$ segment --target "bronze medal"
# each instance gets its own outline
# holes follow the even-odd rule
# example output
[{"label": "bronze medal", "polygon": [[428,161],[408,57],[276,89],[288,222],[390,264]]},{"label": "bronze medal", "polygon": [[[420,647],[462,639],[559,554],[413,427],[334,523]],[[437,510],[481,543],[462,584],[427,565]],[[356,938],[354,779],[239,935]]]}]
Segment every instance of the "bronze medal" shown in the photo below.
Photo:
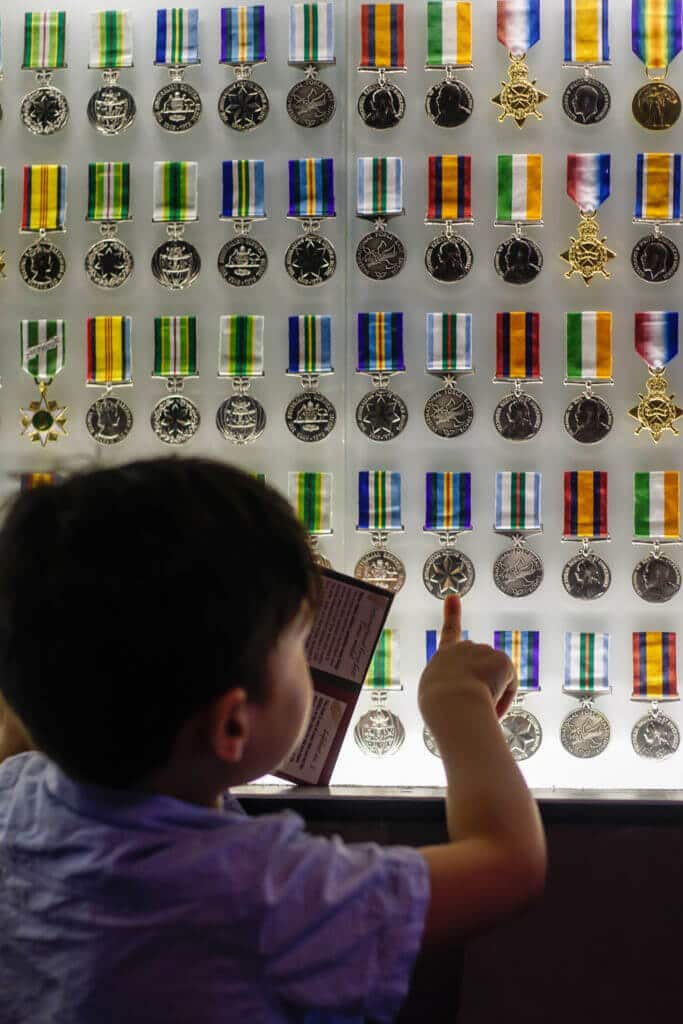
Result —
[{"label": "bronze medal", "polygon": [[676,90],[662,80],[656,80],[647,83],[636,92],[632,102],[632,112],[635,119],[642,127],[652,131],[666,130],[672,127],[679,119],[681,112],[681,100]]}]

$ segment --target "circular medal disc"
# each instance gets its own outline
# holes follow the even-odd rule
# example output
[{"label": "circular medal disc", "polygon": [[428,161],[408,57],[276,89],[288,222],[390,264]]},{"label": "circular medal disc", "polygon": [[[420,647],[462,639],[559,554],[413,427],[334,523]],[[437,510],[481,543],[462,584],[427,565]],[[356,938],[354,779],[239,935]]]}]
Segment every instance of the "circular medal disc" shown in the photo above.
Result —
[{"label": "circular medal disc", "polygon": [[88,104],[87,113],[90,123],[101,133],[108,136],[116,136],[126,131],[132,124],[136,115],[136,106],[133,96],[126,90],[117,85],[113,84],[103,86],[94,93]]},{"label": "circular medal disc", "polygon": [[471,589],[475,581],[476,575],[474,566],[470,558],[455,548],[444,548],[433,553],[426,561],[423,568],[423,581],[426,588],[432,596],[444,601],[449,595],[454,594],[464,597]]},{"label": "circular medal disc", "polygon": [[265,274],[268,264],[267,252],[261,244],[252,238],[245,236],[239,236],[226,243],[221,249],[218,259],[218,271],[227,284],[238,287],[250,286],[258,282]]},{"label": "circular medal disc", "polygon": [[382,705],[376,705],[357,722],[354,731],[354,738],[358,746],[364,753],[377,757],[393,755],[402,747],[405,739],[405,733],[404,728],[399,718]]},{"label": "circular medal disc", "polygon": [[517,285],[525,285],[535,280],[542,270],[543,264],[543,256],[540,248],[533,240],[525,236],[519,236],[515,235],[503,241],[498,247],[494,256],[494,266],[497,274],[507,283]]},{"label": "circular medal disc", "polygon": [[336,253],[333,246],[327,239],[316,233],[312,233],[303,236],[290,244],[285,256],[285,266],[288,274],[295,282],[303,286],[309,287],[323,284],[330,279],[336,270],[337,262]]},{"label": "circular medal disc", "polygon": [[333,91],[322,81],[316,77],[311,77],[296,83],[288,93],[286,104],[287,111],[291,119],[297,124],[303,127],[319,127],[329,122],[335,114],[336,102]]},{"label": "circular medal disc", "polygon": [[58,89],[52,86],[41,86],[24,97],[21,103],[20,116],[24,125],[32,134],[42,136],[51,135],[63,129],[68,123],[70,114],[67,100],[63,93]]},{"label": "circular medal disc", "polygon": [[539,557],[529,548],[524,545],[507,550],[499,555],[494,563],[493,572],[494,582],[498,589],[509,597],[518,598],[527,596],[535,592],[542,583],[544,574],[543,565]]},{"label": "circular medal disc", "polygon": [[396,126],[404,116],[406,107],[404,96],[398,88],[389,82],[382,83],[376,82],[362,90],[358,102],[358,111],[364,123],[369,127],[380,130],[388,129]]},{"label": "circular medal disc", "polygon": [[321,569],[332,569],[332,562],[328,559],[318,551],[314,550],[312,554],[313,562]]},{"label": "circular medal disc", "polygon": [[431,241],[425,253],[425,265],[428,273],[434,280],[444,283],[453,283],[461,280],[470,272],[473,262],[473,254],[469,243],[461,236],[444,234],[439,236]]},{"label": "circular medal disc", "polygon": [[217,428],[225,439],[239,445],[248,444],[257,440],[264,432],[266,425],[266,414],[264,408],[257,400],[246,394],[235,394],[228,399],[219,407],[216,418]]},{"label": "circular medal disc", "polygon": [[110,289],[119,287],[128,281],[134,271],[134,260],[131,252],[125,244],[117,238],[109,237],[99,241],[92,246],[86,255],[85,262],[86,273],[93,284],[104,289]]},{"label": "circular medal disc", "polygon": [[504,397],[498,404],[494,413],[494,424],[498,432],[504,439],[514,441],[528,441],[537,435],[541,428],[543,419],[541,407],[531,396],[524,394],[512,394]]},{"label": "circular medal disc", "polygon": [[383,281],[395,277],[403,268],[406,261],[406,250],[401,239],[392,233],[384,230],[372,232],[364,236],[359,242],[356,253],[356,263],[361,272],[367,277],[373,280]]},{"label": "circular medal disc", "polygon": [[610,587],[611,581],[611,572],[606,562],[591,551],[587,554],[580,553],[568,561],[563,568],[562,577],[563,586],[571,597],[582,600],[594,600],[604,595]]},{"label": "circular medal disc", "polygon": [[634,750],[640,756],[654,760],[660,760],[670,756],[676,752],[680,744],[680,732],[675,722],[668,716],[658,711],[656,716],[650,714],[638,720],[632,730],[631,739]]},{"label": "circular medal disc", "polygon": [[431,395],[425,406],[424,413],[425,421],[428,428],[439,437],[448,438],[458,437],[465,433],[471,426],[474,418],[474,408],[469,396],[456,388],[448,387],[440,390]]},{"label": "circular medal disc", "polygon": [[190,287],[199,275],[201,268],[201,258],[196,248],[184,239],[169,239],[158,247],[152,257],[152,271],[159,283],[170,290],[182,290]]},{"label": "circular medal disc", "polygon": [[371,392],[362,399],[356,410],[356,421],[361,432],[371,440],[379,442],[389,441],[399,436],[405,428],[408,420],[408,412],[406,404],[400,396],[388,389],[382,389]]},{"label": "circular medal disc", "polygon": [[19,267],[22,278],[27,285],[36,291],[47,291],[58,286],[64,278],[66,271],[66,261],[62,251],[45,240],[39,240],[25,250],[20,259]]},{"label": "circular medal disc", "polygon": [[529,712],[520,707],[515,707],[502,719],[501,726],[509,750],[515,761],[524,761],[533,756],[538,750],[542,741],[542,728],[537,718]]},{"label": "circular medal disc", "polygon": [[590,125],[598,123],[604,119],[610,111],[611,99],[609,91],[604,83],[592,77],[584,77],[571,81],[564,92],[562,100],[564,112],[571,120],[580,125]]},{"label": "circular medal disc", "polygon": [[650,555],[638,562],[633,571],[632,578],[632,584],[636,594],[644,600],[651,603],[665,603],[671,599],[679,592],[681,585],[681,572],[679,567],[673,560],[662,554],[658,556]]},{"label": "circular medal disc", "polygon": [[105,395],[94,403],[89,409],[86,416],[86,425],[89,432],[95,441],[104,446],[110,446],[121,442],[127,438],[131,431],[133,424],[133,415],[127,404],[120,399],[110,395]]},{"label": "circular medal disc", "polygon": [[378,548],[363,556],[356,565],[354,571],[355,577],[394,593],[398,593],[404,586],[406,579],[406,568],[400,559],[390,551],[384,548]]},{"label": "circular medal disc", "polygon": [[677,271],[680,263],[680,254],[678,248],[672,240],[662,234],[656,235],[652,234],[641,238],[635,245],[632,251],[631,258],[632,267],[637,275],[646,282],[661,283],[670,280]]},{"label": "circular medal disc", "polygon": [[310,443],[321,441],[328,437],[335,427],[337,416],[335,408],[327,398],[318,392],[307,391],[295,397],[288,405],[285,416],[286,424],[291,433],[299,440]]},{"label": "circular medal disc", "polygon": [[632,102],[632,112],[635,119],[642,127],[654,131],[666,130],[672,127],[679,118],[681,111],[681,100],[677,92],[669,85],[662,81],[652,81],[641,87],[636,93]]},{"label": "circular medal disc", "polygon": [[441,759],[441,755],[432,732],[425,726],[423,729],[423,741],[428,751],[434,756]]},{"label": "circular medal disc", "polygon": [[562,746],[573,756],[584,759],[596,757],[603,753],[610,741],[611,735],[611,728],[607,717],[592,706],[592,705],[580,707],[569,714],[562,722],[560,735]]},{"label": "circular medal disc", "polygon": [[250,78],[243,78],[233,82],[223,90],[219,99],[218,108],[219,117],[224,124],[235,131],[244,132],[253,130],[264,121],[268,115],[270,107],[268,97],[264,89]]},{"label": "circular medal disc", "polygon": [[565,411],[564,418],[564,425],[566,430],[575,441],[584,444],[594,444],[603,440],[611,431],[614,418],[611,408],[600,398],[594,395],[582,395],[570,403]]},{"label": "circular medal disc", "polygon": [[432,87],[427,94],[425,105],[427,115],[436,126],[447,128],[453,128],[462,125],[472,114],[474,105],[473,96],[469,89],[463,82],[443,80]]},{"label": "circular medal disc", "polygon": [[151,425],[154,432],[159,439],[166,444],[175,445],[184,444],[194,436],[199,428],[201,420],[199,412],[195,404],[181,394],[171,394],[160,400],[153,409],[151,416]]},{"label": "circular medal disc", "polygon": [[172,133],[182,133],[188,131],[199,121],[202,111],[202,102],[199,93],[191,86],[184,82],[172,82],[159,91],[154,101],[153,112],[158,123],[163,129]]}]

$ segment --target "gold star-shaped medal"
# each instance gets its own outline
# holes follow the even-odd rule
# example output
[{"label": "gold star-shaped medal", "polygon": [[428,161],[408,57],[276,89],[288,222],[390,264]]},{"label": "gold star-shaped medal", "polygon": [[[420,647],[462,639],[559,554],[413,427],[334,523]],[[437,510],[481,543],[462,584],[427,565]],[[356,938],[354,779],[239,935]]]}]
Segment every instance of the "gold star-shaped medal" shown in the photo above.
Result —
[{"label": "gold star-shaped medal", "polygon": [[536,87],[536,80],[531,81],[524,54],[517,56],[510,55],[511,62],[508,68],[506,82],[501,82],[502,89],[496,96],[492,98],[492,102],[502,107],[502,112],[498,117],[498,121],[502,122],[507,117],[513,118],[521,130],[527,117],[534,116],[538,119],[543,119],[543,114],[539,112],[537,108],[549,96]]},{"label": "gold star-shaped medal", "polygon": [[615,257],[616,253],[606,246],[606,236],[601,239],[599,235],[599,227],[594,213],[587,214],[582,212],[578,228],[578,237],[570,236],[570,247],[561,254],[561,259],[570,264],[570,269],[564,273],[565,278],[571,278],[575,273],[583,279],[585,284],[589,286],[593,277],[599,274],[606,278],[611,278],[611,273],[605,269],[606,262]]},{"label": "gold star-shaped medal", "polygon": [[48,399],[46,389],[41,388],[41,397],[39,402],[33,401],[28,409],[21,409],[22,436],[28,436],[33,444],[38,441],[43,448],[50,442],[55,442],[62,436],[66,436],[67,407],[61,407],[57,402]]},{"label": "gold star-shaped medal", "polygon": [[675,435],[679,436],[679,431],[675,425],[676,421],[683,416],[683,410],[676,405],[674,394],[667,395],[668,383],[663,373],[655,371],[646,382],[647,395],[639,394],[639,401],[637,406],[628,411],[628,415],[638,421],[638,426],[635,431],[636,436],[644,429],[650,433],[654,443],[658,443],[664,431],[669,430]]}]

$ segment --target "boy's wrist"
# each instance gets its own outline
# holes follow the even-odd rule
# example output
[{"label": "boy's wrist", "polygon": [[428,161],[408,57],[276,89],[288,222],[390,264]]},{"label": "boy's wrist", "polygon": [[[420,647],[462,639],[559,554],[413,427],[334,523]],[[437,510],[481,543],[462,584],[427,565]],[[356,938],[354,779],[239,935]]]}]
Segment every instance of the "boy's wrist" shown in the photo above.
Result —
[{"label": "boy's wrist", "polygon": [[[487,684],[475,680],[471,680],[455,688],[450,688],[448,692],[439,694],[438,699],[434,699],[427,696],[420,701],[420,709],[426,724],[435,735],[444,727],[448,728],[454,720],[458,722],[463,720],[463,712],[468,715],[478,707],[493,712],[495,718],[495,704],[493,695]],[[468,705],[471,710],[464,711]]]}]

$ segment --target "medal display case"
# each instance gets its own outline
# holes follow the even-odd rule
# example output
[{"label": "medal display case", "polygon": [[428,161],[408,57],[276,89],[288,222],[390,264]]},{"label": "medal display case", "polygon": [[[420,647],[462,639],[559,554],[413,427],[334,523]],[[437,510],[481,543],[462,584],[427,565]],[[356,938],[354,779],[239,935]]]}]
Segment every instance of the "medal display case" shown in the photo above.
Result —
[{"label": "medal display case", "polygon": [[417,681],[435,645],[445,595],[460,592],[468,636],[508,651],[518,666],[521,696],[502,728],[530,784],[543,795],[679,799],[683,772],[676,660],[683,633],[679,564],[682,364],[679,358],[681,137],[678,94],[683,88],[680,5],[659,0],[501,0],[437,2],[231,5],[210,0],[161,11],[151,0],[119,5],[46,1],[43,13],[8,4],[2,12],[4,80],[0,82],[3,197],[0,237],[5,262],[0,443],[6,496],[46,474],[170,453],[203,454],[238,464],[290,495],[321,561],[396,591],[394,606],[333,776],[338,792],[433,793],[446,783],[438,752],[417,711]]}]

